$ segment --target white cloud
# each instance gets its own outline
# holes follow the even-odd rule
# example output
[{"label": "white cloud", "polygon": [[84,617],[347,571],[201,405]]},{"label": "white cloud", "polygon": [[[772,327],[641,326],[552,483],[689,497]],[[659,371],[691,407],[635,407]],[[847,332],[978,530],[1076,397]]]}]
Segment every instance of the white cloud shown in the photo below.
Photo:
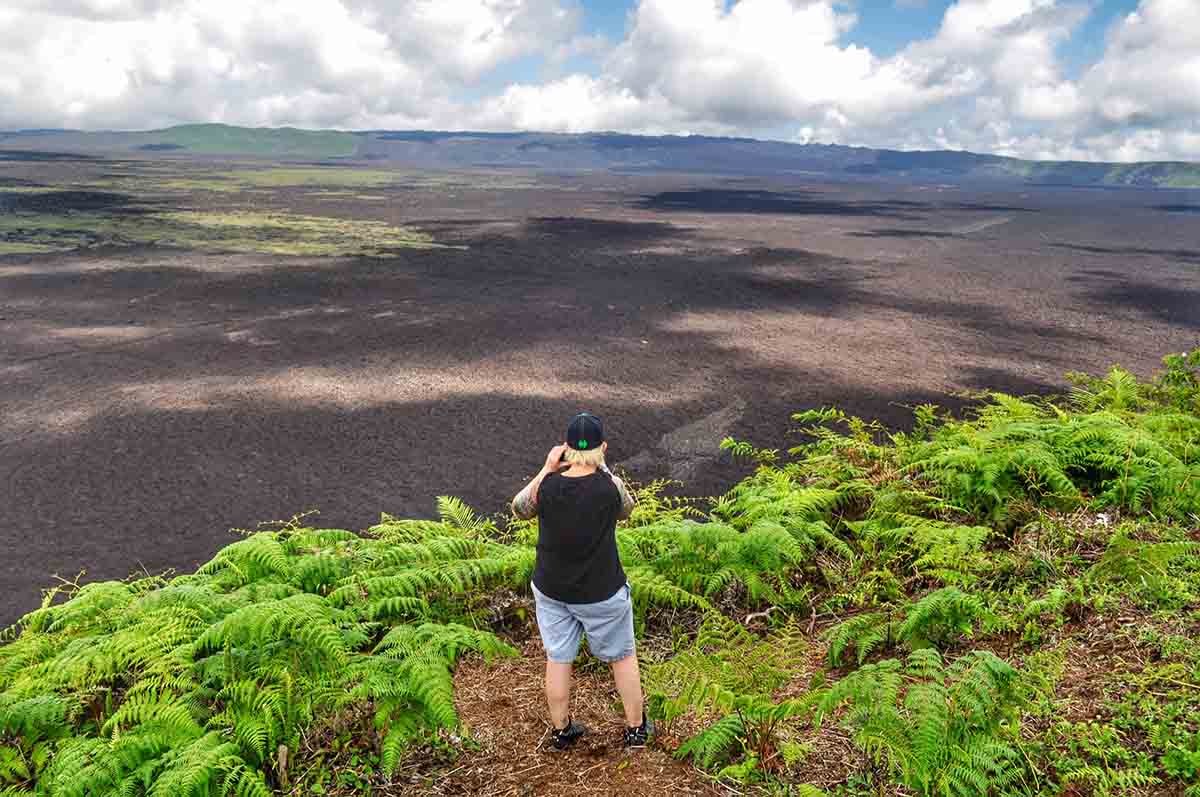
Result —
[{"label": "white cloud", "polygon": [[935,35],[884,59],[844,41],[855,22],[851,6],[834,0],[641,0],[627,38],[616,47],[599,77],[573,76],[548,84],[511,87],[488,107],[488,124],[563,130],[610,128],[642,131],[745,133],[791,126],[797,139],[908,148],[957,148],[1036,158],[1111,159],[1200,157],[1196,120],[1200,106],[1200,4],[1193,0],[1146,0],[1111,32],[1104,57],[1079,80],[1069,78],[1058,54],[1093,9],[1088,3],[1069,0],[958,0],[948,8]]},{"label": "white cloud", "polygon": [[1104,58],[1090,69],[1081,81],[1084,89],[1095,102],[1097,111],[1105,120],[1116,124],[1145,122],[1152,124],[1168,122],[1183,116],[1200,114],[1200,3],[1195,0],[1143,0],[1138,10],[1122,19],[1111,33]]},{"label": "white cloud", "polygon": [[401,4],[376,0],[85,0],[9,0],[16,4],[0,14],[0,126],[145,127],[189,121],[223,121],[235,123],[324,125],[341,127],[430,125],[462,115],[454,96],[500,64],[530,54],[555,52],[575,36],[581,13],[573,0],[410,0]]},{"label": "white cloud", "polygon": [[679,131],[687,122],[685,111],[655,93],[638,97],[632,90],[613,81],[576,74],[542,85],[512,85],[502,94],[487,101],[475,118],[483,127],[565,132],[582,132],[602,130],[636,131],[653,134]]},{"label": "white cloud", "polygon": [[[947,9],[935,34],[886,58],[848,42],[860,13],[889,13],[846,0],[639,0],[623,39],[615,44],[582,30],[583,14],[577,0],[11,0],[0,8],[0,126],[143,127],[198,120],[352,128],[405,127],[676,132],[783,135],[803,140],[912,148],[965,148],[1033,158],[1200,158],[1200,1],[1146,0],[1110,29],[1101,59],[1073,76],[1060,56],[1096,4],[1091,0],[957,0]],[[499,87],[483,98],[478,87],[510,62],[533,56],[543,63],[542,80]],[[562,74],[563,65],[580,54],[599,61],[597,73]]]},{"label": "white cloud", "polygon": [[[784,123],[807,124],[838,139],[887,124],[944,102],[1002,89],[1028,118],[1055,117],[1069,105],[1071,89],[1063,86],[1054,61],[1054,48],[1083,16],[1078,7],[1058,8],[1053,0],[961,0],[949,9],[936,37],[915,43],[890,59],[880,59],[864,48],[842,42],[856,18],[834,0],[743,0],[727,7],[716,0],[641,0],[629,34],[608,59],[602,79],[590,81],[587,102],[619,105],[625,118],[630,117],[629,98],[672,108],[669,117],[707,128],[761,129]],[[563,89],[580,81],[546,86],[525,86],[509,90],[507,103],[517,120],[535,116],[554,129],[573,129],[580,112],[579,103],[561,103]],[[648,119],[661,123],[663,117],[648,115]]]}]

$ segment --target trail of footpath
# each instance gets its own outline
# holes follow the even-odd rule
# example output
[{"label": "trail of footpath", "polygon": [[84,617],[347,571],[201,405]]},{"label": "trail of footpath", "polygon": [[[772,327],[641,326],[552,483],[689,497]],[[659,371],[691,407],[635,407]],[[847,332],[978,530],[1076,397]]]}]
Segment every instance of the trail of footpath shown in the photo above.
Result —
[{"label": "trail of footpath", "polygon": [[560,795],[622,796],[627,795],[729,795],[692,767],[653,745],[643,750],[626,751],[621,744],[623,721],[617,694],[608,667],[576,670],[572,702],[572,717],[589,727],[589,732],[568,752],[550,752],[545,749],[549,731],[542,688],[545,658],[538,639],[525,643],[521,656],[487,663],[477,658],[462,661],[455,674],[456,703],[463,729],[481,748],[466,754],[431,787],[430,794],[493,797]]}]

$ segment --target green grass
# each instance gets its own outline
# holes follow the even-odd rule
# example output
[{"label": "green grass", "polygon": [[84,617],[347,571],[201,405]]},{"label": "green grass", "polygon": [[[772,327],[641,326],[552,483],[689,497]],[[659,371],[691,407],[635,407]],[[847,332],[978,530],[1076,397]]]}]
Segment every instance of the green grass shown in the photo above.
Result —
[{"label": "green grass", "polygon": [[158,173],[140,174],[91,180],[86,183],[89,188],[126,191],[144,195],[152,195],[157,192],[188,193],[195,191],[207,191],[223,193],[251,193],[298,187],[359,189],[385,187],[409,178],[404,173],[390,170],[377,170],[340,167],[288,167],[258,168],[248,167],[233,169],[180,169]]},{"label": "green grass", "polygon": [[224,212],[172,211],[143,214],[74,213],[69,215],[45,214],[0,214],[0,244],[12,252],[54,251],[105,245],[155,245],[197,250],[292,255],[353,255],[384,256],[404,249],[433,247],[438,245],[430,236],[415,230],[372,220],[343,219],[278,212],[233,211]]},{"label": "green grass", "polygon": [[[618,527],[617,542],[632,589],[648,707],[665,732],[658,743],[743,793],[819,796],[813,780],[844,797],[881,795],[1022,797],[1200,795],[1200,354],[1165,357],[1163,373],[1147,383],[1116,367],[1102,378],[1074,374],[1070,397],[1037,401],[996,394],[965,419],[918,407],[912,431],[900,433],[829,408],[796,414],[805,437],[786,452],[729,440],[722,447],[759,465],[752,475],[707,504],[664,498],[662,483],[643,486],[633,516]],[[233,543],[192,574],[60,586],[0,644],[0,793],[6,797],[287,795],[387,790],[397,767],[429,772],[431,747],[444,757],[471,756],[455,711],[452,672],[461,655],[516,655],[501,634],[520,642],[534,634],[528,581],[536,559],[537,521],[481,517],[458,500],[442,498],[437,521],[391,518],[361,532],[306,527],[300,518]],[[237,236],[283,221],[236,214],[212,214],[179,222]],[[521,710],[542,711],[536,687]]]},{"label": "green grass", "polygon": [[1200,188],[1200,164],[1163,162],[1124,164],[1081,162],[1029,161],[1007,159],[1002,162],[990,165],[987,170],[997,170],[1020,177],[1033,182],[1062,182],[1083,185],[1128,186],[1142,185],[1169,188]]},{"label": "green grass", "polygon": [[[368,191],[411,181],[413,176],[397,171],[335,167],[246,167],[214,169],[155,163],[152,168],[131,167],[121,172],[66,185],[0,188],[0,243],[5,253],[58,251],[105,245],[160,245],[208,251],[251,252],[286,255],[360,255],[383,256],[401,249],[437,246],[427,234],[379,221],[296,214],[283,209],[261,210],[265,199],[286,200],[297,187],[306,195],[333,200],[387,201],[388,195]],[[19,207],[19,196],[75,190],[106,191],[140,198],[144,204],[115,211],[5,212],[6,206]],[[182,204],[194,194],[207,208],[191,209]],[[438,181],[443,177],[432,175],[421,179]],[[6,204],[5,195],[17,198]]]},{"label": "green grass", "polygon": [[1200,164],[1173,164],[1165,180],[1160,183],[1163,187],[1178,188],[1200,188]]},{"label": "green grass", "polygon": [[387,170],[378,170],[332,167],[320,167],[304,168],[297,167],[253,170],[237,173],[234,178],[246,186],[278,188],[283,187],[326,186],[345,187],[371,187],[384,186],[397,182],[403,173]]},{"label": "green grass", "polygon": [[15,254],[28,254],[52,252],[72,248],[70,247],[60,247],[48,244],[29,243],[0,240],[0,255]]},{"label": "green grass", "polygon": [[336,200],[349,198],[367,201],[385,201],[389,199],[387,195],[369,194],[360,194],[352,191],[336,190],[317,190],[306,192],[305,196],[326,199]]}]

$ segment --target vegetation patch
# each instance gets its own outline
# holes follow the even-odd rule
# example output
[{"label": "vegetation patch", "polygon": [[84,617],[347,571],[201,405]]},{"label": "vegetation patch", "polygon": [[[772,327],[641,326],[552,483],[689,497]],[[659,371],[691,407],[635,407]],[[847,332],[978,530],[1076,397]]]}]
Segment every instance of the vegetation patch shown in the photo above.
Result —
[{"label": "vegetation patch", "polygon": [[[618,546],[634,593],[648,706],[661,725],[657,746],[744,793],[933,796],[1200,795],[1200,356],[1200,351],[1165,357],[1165,371],[1148,384],[1117,368],[1102,378],[1075,374],[1070,398],[1034,401],[998,394],[966,420],[921,407],[913,431],[898,434],[832,409],[798,413],[802,442],[784,452],[727,440],[723,447],[759,463],[755,473],[709,504],[665,499],[661,482],[642,487],[634,515],[618,528]],[[437,522],[389,517],[362,533],[306,527],[301,518],[231,544],[193,574],[59,587],[12,629],[0,651],[0,795],[236,795],[393,793],[401,768],[432,779],[464,770],[479,746],[460,725],[453,670],[466,654],[485,662],[514,655],[534,634],[527,586],[535,560],[536,521],[480,517],[455,498],[442,498]],[[195,227],[260,229],[261,222],[214,214]],[[507,768],[506,779],[541,766]]]},{"label": "vegetation patch", "polygon": [[[124,175],[112,175],[87,182],[88,187],[127,191],[144,195],[158,192],[175,193],[188,193],[196,191],[224,193],[257,192],[270,192],[276,189],[297,187],[334,188],[371,188],[391,185],[407,178],[403,172],[339,167],[289,167],[218,169],[181,168],[140,171]],[[351,195],[357,192],[351,191],[345,195]]]},{"label": "vegetation patch", "polygon": [[32,254],[59,251],[58,247],[33,243],[26,243],[14,241],[8,241],[0,240],[0,255],[5,254]]},{"label": "vegetation patch", "polygon": [[428,234],[378,221],[301,215],[282,212],[260,212],[152,211],[124,208],[117,213],[87,212],[64,214],[0,214],[0,246],[25,247],[22,251],[49,251],[101,246],[159,245],[206,251],[244,252],[289,255],[352,255],[385,256],[403,249],[438,246]]},{"label": "vegetation patch", "polygon": [[324,199],[344,199],[349,198],[367,201],[385,201],[389,198],[385,195],[371,194],[362,194],[351,191],[327,190],[319,190],[315,191],[309,191],[304,195]]}]

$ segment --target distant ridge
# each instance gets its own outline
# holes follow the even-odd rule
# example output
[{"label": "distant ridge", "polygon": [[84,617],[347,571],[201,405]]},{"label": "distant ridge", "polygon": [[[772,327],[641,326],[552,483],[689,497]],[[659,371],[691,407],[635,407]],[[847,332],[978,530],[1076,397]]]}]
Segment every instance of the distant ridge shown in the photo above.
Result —
[{"label": "distant ridge", "polygon": [[221,124],[189,124],[158,130],[131,132],[109,131],[28,130],[0,132],[0,150],[101,154],[113,156],[151,153],[175,158],[225,156],[278,159],[383,161],[410,166],[453,169],[479,167],[553,170],[666,171],[755,175],[786,174],[839,179],[881,179],[905,181],[982,182],[1109,187],[1200,188],[1200,163],[1176,162],[1113,163],[1070,161],[1034,161],[962,151],[903,151],[754,139],[701,136],[644,136],[617,132],[563,133],[408,130],[345,131],[239,127]]}]

